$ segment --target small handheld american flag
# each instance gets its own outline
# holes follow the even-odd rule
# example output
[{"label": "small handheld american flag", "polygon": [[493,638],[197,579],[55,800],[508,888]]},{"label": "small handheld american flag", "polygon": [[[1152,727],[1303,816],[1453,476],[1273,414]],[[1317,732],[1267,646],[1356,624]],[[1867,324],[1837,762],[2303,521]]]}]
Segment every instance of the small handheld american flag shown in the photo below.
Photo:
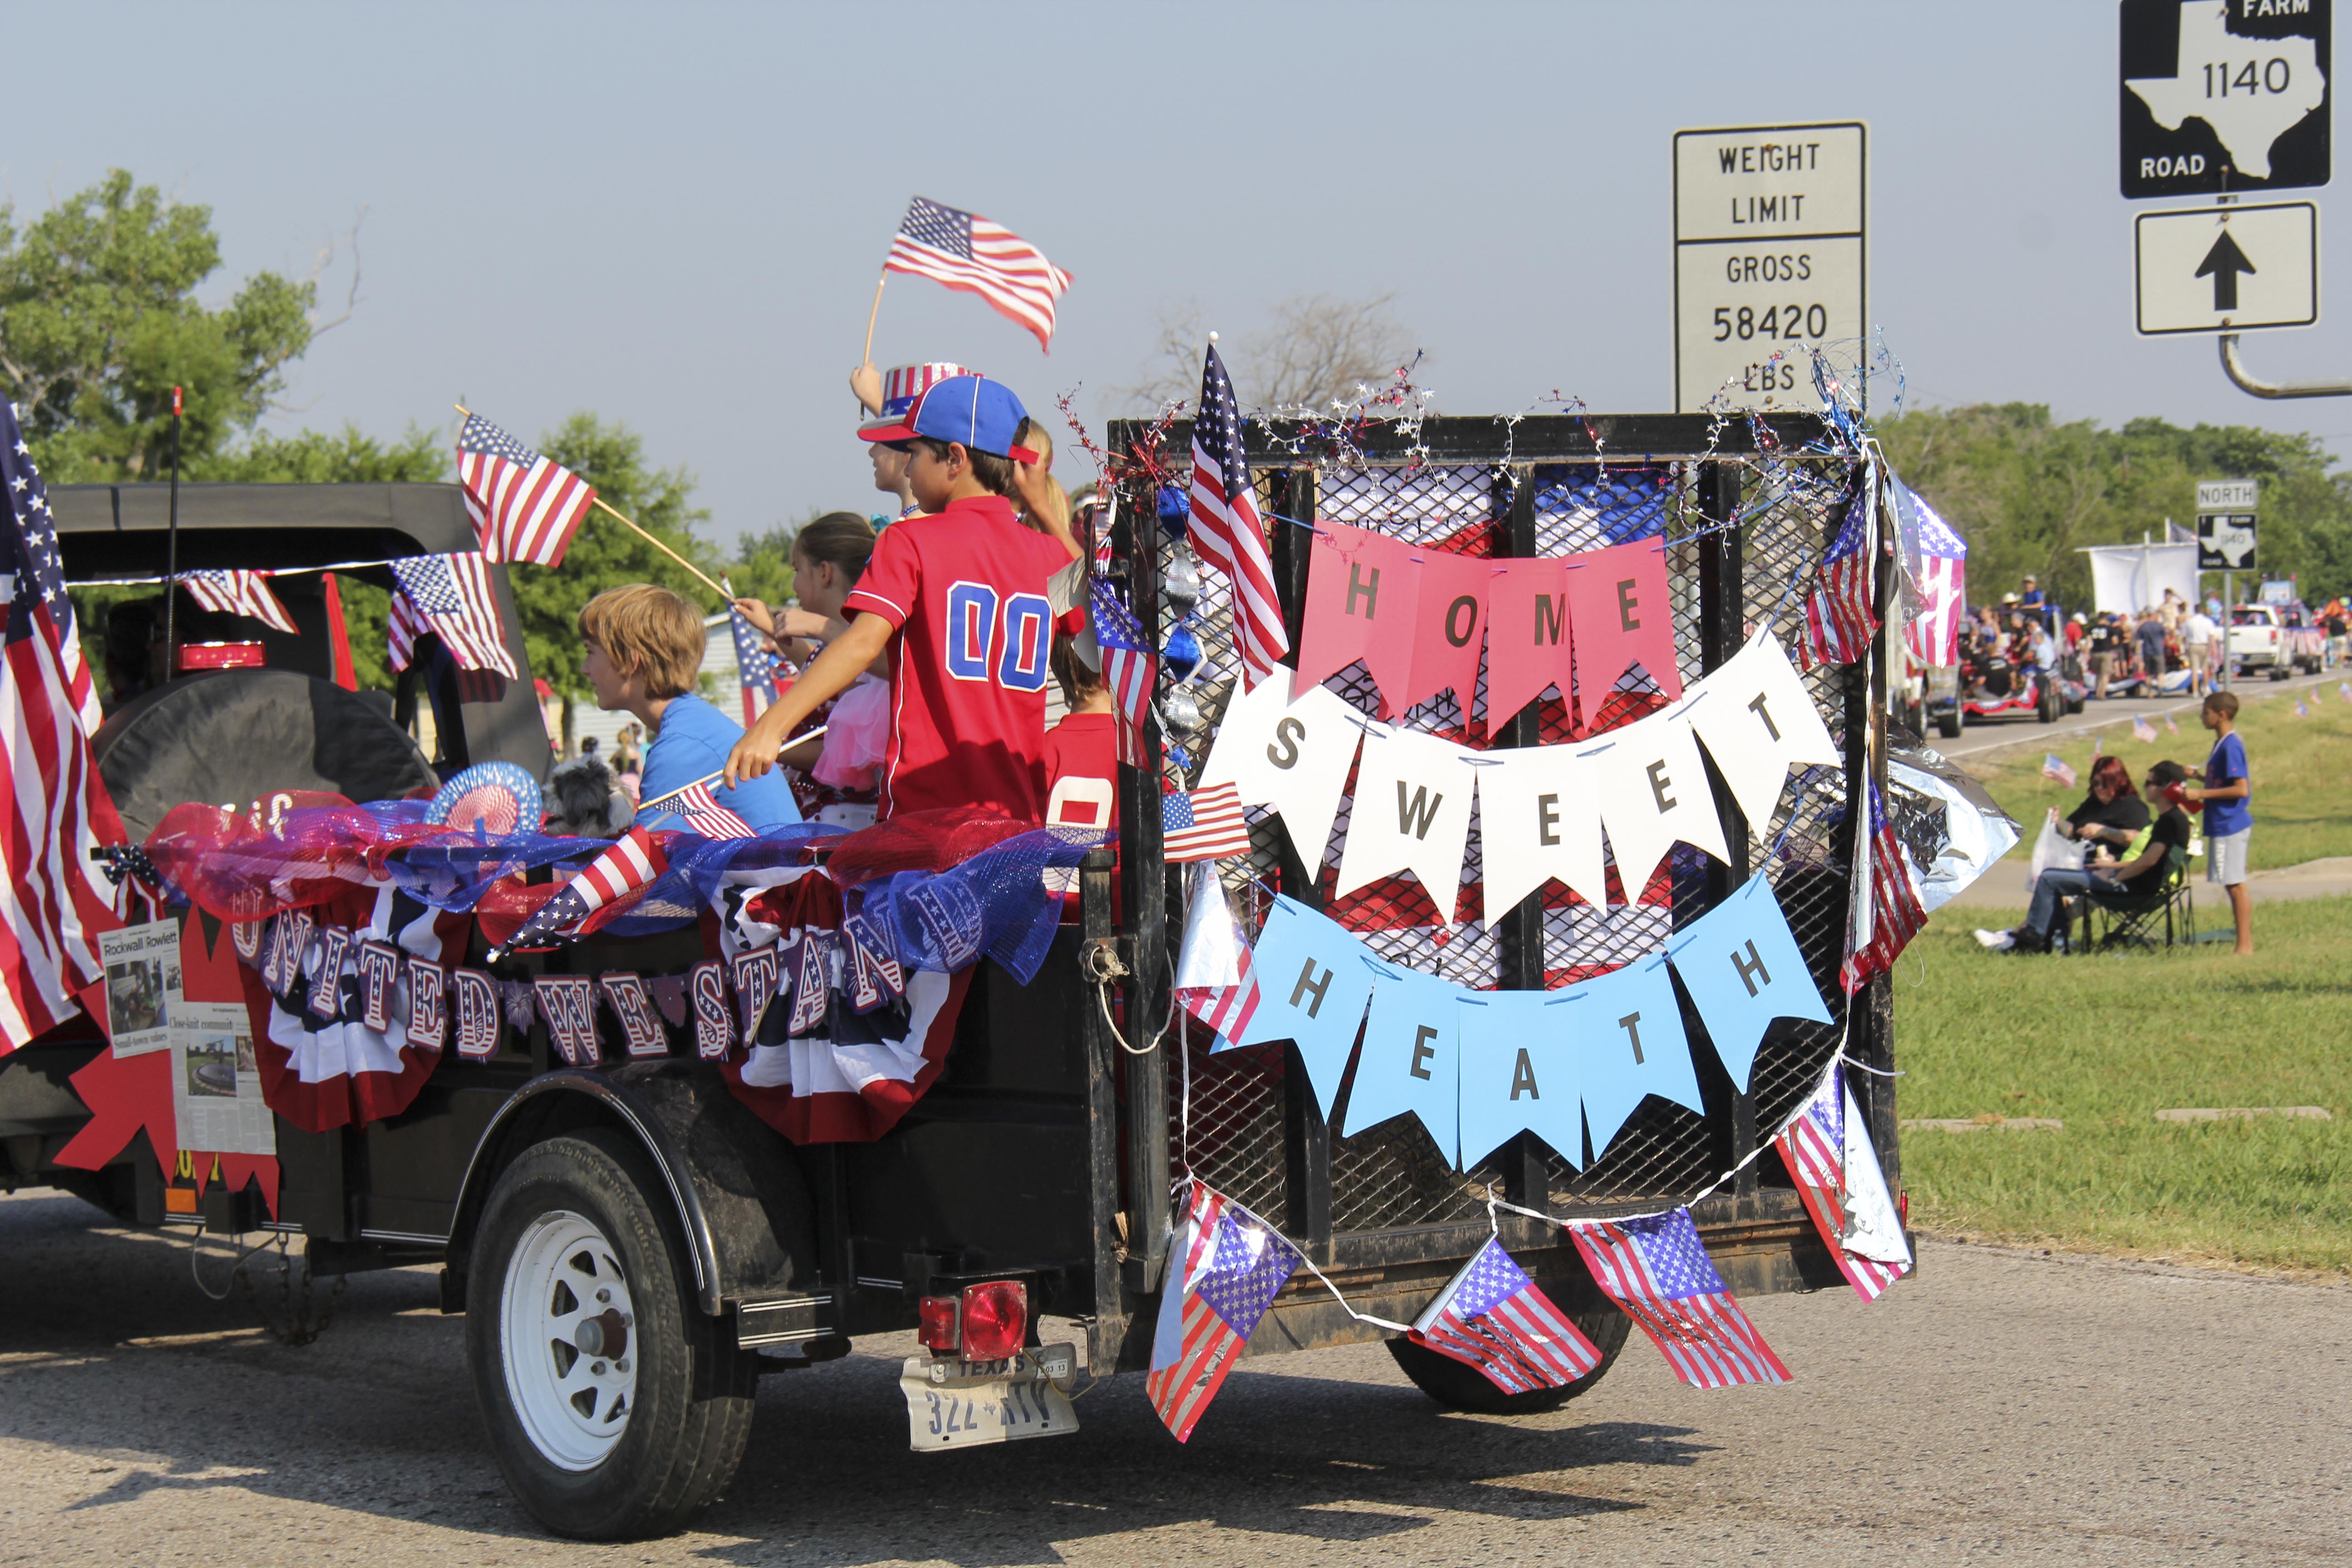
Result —
[{"label": "small handheld american flag", "polygon": [[2142,716],[2135,715],[2132,725],[2135,739],[2143,743],[2153,743],[2158,738],[2158,732],[2154,726]]},{"label": "small handheld american flag", "polygon": [[293,634],[298,628],[282,604],[268,585],[265,573],[242,569],[196,571],[182,574],[181,584],[199,605],[208,610],[257,619],[278,632]]},{"label": "small handheld american flag", "polygon": [[1842,522],[1819,569],[1819,576],[1805,599],[1806,635],[1800,639],[1800,652],[1807,669],[1822,664],[1850,663],[1864,658],[1878,626],[1873,597],[1877,490],[1875,464],[1866,458],[1858,470],[1854,489]]},{"label": "small handheld american flag", "polygon": [[509,679],[518,679],[517,666],[506,647],[503,628],[483,553],[463,552],[415,557],[388,563],[397,584],[388,625],[390,663],[394,671],[406,669],[413,659],[415,641],[428,632],[436,636],[462,668],[496,671]]},{"label": "small handheld american flag", "polygon": [[1916,523],[1919,564],[1915,586],[1918,603],[1906,626],[1906,638],[1913,657],[1923,665],[1942,668],[1957,663],[1957,640],[1965,596],[1967,545],[1924,500],[1897,479],[1891,484],[1899,515]]},{"label": "small handheld american flag", "polygon": [[1187,1226],[1172,1248],[1146,1388],[1155,1410],[1179,1442],[1186,1442],[1277,1293],[1300,1265],[1300,1254],[1254,1215],[1196,1182]]},{"label": "small handheld american flag", "polygon": [[457,443],[460,484],[485,554],[490,562],[525,562],[551,568],[561,564],[572,536],[596,498],[593,489],[561,465],[525,447],[501,428],[478,415],[467,413]]},{"label": "small handheld american flag", "polygon": [[1846,1245],[1848,1116],[1850,1102],[1838,1064],[1833,1060],[1812,1096],[1775,1142],[1815,1226],[1849,1283],[1866,1300],[1874,1300],[1907,1270],[1907,1266],[1878,1260],[1853,1250]]},{"label": "small handheld american flag", "polygon": [[1097,577],[1091,584],[1092,626],[1103,663],[1103,672],[1118,717],[1117,732],[1118,761],[1132,766],[1144,766],[1145,739],[1156,685],[1157,659],[1135,617],[1120,601],[1107,580]]},{"label": "small handheld american flag", "polygon": [[745,728],[750,727],[780,695],[778,679],[781,668],[779,661],[767,651],[761,636],[739,609],[730,606],[730,626],[737,660]]},{"label": "small handheld american flag", "polygon": [[720,840],[757,837],[757,831],[742,817],[717,801],[709,784],[698,782],[666,797],[653,810],[673,812],[684,821],[691,831],[709,839]]},{"label": "small handheld american flag", "polygon": [[1250,849],[1249,835],[1235,784],[1228,782],[1189,792],[1167,792],[1161,797],[1165,862],[1172,864],[1246,855]]},{"label": "small handheld american flag", "polygon": [[1510,1394],[1568,1386],[1601,1365],[1601,1352],[1512,1260],[1496,1239],[1490,1238],[1412,1324],[1412,1342],[1476,1368],[1499,1388]]},{"label": "small handheld american flag", "polygon": [[589,933],[635,903],[633,897],[667,870],[667,857],[644,826],[635,826],[594,858],[527,919],[515,934],[490,954],[494,959],[510,952],[547,946]]},{"label": "small handheld american flag", "polygon": [[1029,241],[986,219],[916,195],[893,240],[883,268],[930,278],[950,289],[978,295],[1003,315],[1033,331],[1044,349],[1049,349],[1057,300],[1073,280],[1071,274],[1052,265]]},{"label": "small handheld american flag", "polygon": [[1686,1207],[1664,1215],[1622,1221],[1575,1224],[1566,1227],[1601,1288],[1644,1331],[1686,1384],[1700,1388],[1789,1382],[1790,1374],[1742,1310],[1709,1259]]},{"label": "small handheld american flag", "polygon": [[1850,996],[1876,974],[1889,971],[1903,950],[1927,923],[1927,915],[1913,878],[1910,863],[1875,783],[1867,788],[1867,854],[1857,846],[1855,878],[1851,894],[1846,957],[1841,970],[1841,983]]},{"label": "small handheld american flag", "polygon": [[1192,426],[1192,473],[1190,500],[1190,541],[1202,558],[1233,583],[1234,634],[1245,690],[1271,673],[1288,648],[1281,605],[1274,585],[1265,534],[1244,449],[1242,425],[1233,387],[1214,343],[1207,348],[1200,404]]},{"label": "small handheld american flag", "polygon": [[2072,788],[2077,784],[2078,774],[2074,769],[2055,753],[2046,753],[2041,772],[2042,776],[2058,783],[2063,787]]}]

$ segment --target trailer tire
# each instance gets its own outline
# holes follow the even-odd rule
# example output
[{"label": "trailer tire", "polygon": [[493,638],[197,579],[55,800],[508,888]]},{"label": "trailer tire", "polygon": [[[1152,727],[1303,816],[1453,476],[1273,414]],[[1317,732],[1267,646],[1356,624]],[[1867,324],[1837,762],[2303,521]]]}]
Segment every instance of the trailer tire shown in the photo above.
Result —
[{"label": "trailer tire", "polygon": [[[557,1535],[585,1540],[635,1539],[671,1532],[718,1495],[733,1477],[746,1447],[752,1413],[757,1362],[697,1305],[680,1237],[667,1205],[651,1201],[662,1181],[630,1139],[593,1127],[526,1148],[500,1175],[483,1209],[469,1269],[466,1339],[476,1394],[500,1468],[512,1493],[541,1525]],[[606,1310],[592,1317],[584,1309],[601,1300]]]},{"label": "trailer tire", "polygon": [[1937,713],[1935,721],[1937,731],[1940,738],[1948,740],[1959,738],[1963,732],[1964,718],[1961,710],[1956,706],[1953,710]]},{"label": "trailer tire", "polygon": [[1504,1392],[1477,1369],[1401,1337],[1383,1342],[1400,1368],[1427,1395],[1448,1409],[1487,1415],[1529,1415],[1546,1413],[1593,1388],[1610,1370],[1625,1345],[1632,1325],[1630,1318],[1612,1306],[1569,1316],[1602,1354],[1594,1370],[1565,1387],[1511,1394]]}]

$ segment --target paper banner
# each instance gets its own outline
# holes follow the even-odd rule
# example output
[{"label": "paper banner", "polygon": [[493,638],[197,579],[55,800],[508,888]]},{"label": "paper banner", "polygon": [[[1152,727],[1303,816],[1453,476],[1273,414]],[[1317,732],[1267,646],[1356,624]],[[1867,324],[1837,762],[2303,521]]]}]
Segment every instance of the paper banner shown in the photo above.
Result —
[{"label": "paper banner", "polygon": [[1581,721],[1589,724],[1628,667],[1638,660],[1669,700],[1681,697],[1683,689],[1675,647],[1672,612],[1662,542],[1651,539],[1580,553],[1566,560],[1576,667],[1580,672]]},{"label": "paper banner", "polygon": [[1704,1108],[1688,1041],[1664,957],[1643,959],[1581,986],[1558,993],[1570,1037],[1580,1046],[1580,1083],[1586,1125],[1596,1159],[1601,1158],[1645,1096],[1654,1094],[1703,1113]]},{"label": "paper banner", "polygon": [[1348,1103],[1345,1135],[1355,1136],[1401,1114],[1415,1114],[1450,1163],[1460,1166],[1458,1121],[1460,987],[1418,971],[1383,967],[1376,981],[1364,1031],[1364,1044]]},{"label": "paper banner", "polygon": [[1665,710],[1608,732],[1598,746],[1578,748],[1577,755],[1593,760],[1599,784],[1601,812],[1621,881],[1629,895],[1644,884],[1670,846],[1679,838],[1727,863],[1728,857],[1710,786],[1687,720],[1679,708]]},{"label": "paper banner", "polygon": [[[1558,879],[1597,908],[1607,904],[1598,775],[1592,763],[1568,746],[1500,749],[1483,753],[1476,768],[1481,823],[1485,920],[1490,926],[1548,879]],[[1628,897],[1639,898],[1639,884],[1627,883]]]},{"label": "paper banner", "polygon": [[1398,731],[1368,738],[1363,746],[1350,822],[1339,868],[1335,896],[1343,897],[1388,874],[1409,868],[1421,879],[1443,922],[1451,923],[1456,908],[1476,774],[1465,749],[1416,731]]},{"label": "paper banner", "polygon": [[1465,714],[1471,712],[1476,691],[1480,653],[1486,624],[1489,584],[1494,580],[1495,562],[1423,547],[1416,551],[1419,578],[1414,604],[1413,647],[1410,674],[1399,706],[1409,708],[1452,689]]},{"label": "paper banner", "polygon": [[1302,863],[1318,871],[1358,745],[1368,732],[1386,732],[1327,688],[1307,687],[1295,703],[1289,695],[1298,685],[1290,670],[1279,669],[1228,708],[1202,774],[1202,786],[1232,781],[1246,805],[1269,805],[1280,814]]},{"label": "paper banner", "polygon": [[1756,636],[1735,657],[1703,678],[1704,700],[1695,700],[1685,709],[1686,717],[1723,774],[1753,830],[1762,834],[1775,815],[1790,766],[1814,763],[1836,766],[1843,761],[1800,676],[1777,637],[1768,629]]},{"label": "paper banner", "polygon": [[1534,1132],[1574,1167],[1581,1168],[1583,1142],[1577,1047],[1567,1031],[1568,1005],[1560,993],[1498,991],[1458,994],[1460,1047],[1460,1151],[1464,1168],[1479,1161],[1522,1131]]},{"label": "paper banner", "polygon": [[1360,658],[1382,693],[1382,716],[1398,710],[1412,675],[1420,550],[1389,535],[1337,523],[1318,522],[1310,550],[1309,577],[1297,678],[1297,686],[1314,686]]},{"label": "paper banner", "polygon": [[1276,896],[1253,952],[1253,972],[1260,987],[1259,1004],[1238,1044],[1252,1046],[1287,1039],[1297,1044],[1324,1115],[1328,1118],[1374,986],[1360,942],[1339,924],[1289,898]]},{"label": "paper banner", "polygon": [[457,1051],[464,1058],[480,1060],[496,1056],[501,1037],[501,1010],[495,980],[485,972],[460,967],[455,971],[451,981],[456,1000]]},{"label": "paper banner", "polygon": [[620,1026],[625,1049],[629,1057],[665,1057],[669,1053],[667,1037],[656,1016],[652,997],[643,977],[635,972],[609,971],[597,977],[597,986],[604,1004]]},{"label": "paper banner", "polygon": [[735,1039],[733,1023],[729,1012],[724,965],[718,960],[708,960],[695,964],[688,975],[688,987],[693,1011],[697,1056],[701,1060],[719,1060],[726,1057]]},{"label": "paper banner", "polygon": [[1735,1084],[1744,1091],[1749,1088],[1756,1054],[1764,1035],[1775,1017],[1791,1017],[1828,1024],[1832,1022],[1769,881],[1760,872],[1712,910],[1677,934],[1667,945],[1674,967],[1696,1005],[1716,1051]]},{"label": "paper banner", "polygon": [[1495,731],[1548,687],[1557,686],[1564,699],[1572,691],[1572,651],[1568,564],[1555,559],[1517,559],[1493,563],[1490,570],[1487,671],[1488,685],[1487,724]]},{"label": "paper banner", "polygon": [[594,996],[592,979],[584,975],[540,976],[534,980],[541,1016],[547,1026],[551,1041],[567,1064],[576,1067],[598,1066],[601,1060],[594,1018]]}]

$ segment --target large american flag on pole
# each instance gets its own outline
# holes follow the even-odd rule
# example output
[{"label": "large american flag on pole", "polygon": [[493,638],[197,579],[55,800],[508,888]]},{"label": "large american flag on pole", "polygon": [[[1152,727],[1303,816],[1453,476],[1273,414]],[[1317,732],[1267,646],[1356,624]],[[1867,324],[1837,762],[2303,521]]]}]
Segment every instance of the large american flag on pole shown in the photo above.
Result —
[{"label": "large american flag on pole", "polygon": [[1790,1375],[1733,1298],[1707,1256],[1687,1208],[1677,1208],[1668,1214],[1621,1221],[1572,1223],[1567,1229],[1600,1286],[1653,1340],[1685,1383],[1701,1388],[1788,1382]]},{"label": "large american flag on pole", "polygon": [[1897,479],[1891,483],[1898,517],[1906,528],[1907,545],[1916,537],[1917,563],[1912,585],[1916,598],[1906,623],[1906,640],[1913,658],[1922,665],[1946,668],[1958,663],[1957,639],[1964,605],[1966,544],[1927,503]]},{"label": "large american flag on pole", "polygon": [[1512,1260],[1496,1238],[1490,1238],[1412,1324],[1411,1341],[1478,1369],[1501,1390],[1513,1394],[1567,1386],[1599,1367],[1601,1353]]},{"label": "large american flag on pole", "polygon": [[1874,1300],[1909,1268],[1908,1262],[1883,1260],[1855,1250],[1848,1236],[1849,1215],[1869,1205],[1849,1203],[1850,1187],[1861,1197],[1875,1176],[1878,1194],[1884,1194],[1884,1179],[1874,1169],[1865,1173],[1857,1167],[1849,1182],[1851,1135],[1859,1114],[1844,1087],[1839,1063],[1833,1059],[1816,1090],[1776,1140],[1776,1145],[1817,1230],[1847,1280],[1865,1300]]},{"label": "large american flag on pole", "polygon": [[468,412],[457,443],[460,482],[485,554],[491,563],[524,562],[549,567],[560,566],[572,536],[596,497],[593,488],[559,464],[525,447],[494,423]]},{"label": "large american flag on pole", "polygon": [[485,555],[476,552],[405,558],[388,563],[396,583],[388,625],[389,662],[394,670],[404,670],[413,662],[415,643],[427,632],[436,636],[455,661],[466,669],[494,670],[510,679],[518,679],[518,668],[508,648]]},{"label": "large american flag on pole", "polygon": [[1072,281],[1071,274],[1053,265],[1030,243],[987,219],[916,195],[895,236],[883,269],[927,277],[954,289],[977,294],[1003,315],[1032,331],[1044,349],[1049,349],[1057,300]]},{"label": "large american flag on pole", "polygon": [[7,792],[8,816],[0,858],[10,894],[0,905],[0,1055],[16,1048],[74,1015],[75,994],[101,978],[99,933],[121,927],[114,893],[93,874],[90,849],[126,841],[122,825],[92,762],[89,738],[101,721],[99,699],[82,655],[74,609],[66,589],[54,521],[44,484],[11,405],[0,401],[0,484],[12,512],[12,526],[0,542],[0,582],[5,626],[0,626],[0,722],[6,726],[0,763]]},{"label": "large american flag on pole", "polygon": [[1246,690],[1272,671],[1289,649],[1280,605],[1274,585],[1265,534],[1244,449],[1243,428],[1233,387],[1214,343],[1207,348],[1200,404],[1192,427],[1193,469],[1190,498],[1190,542],[1200,557],[1232,582],[1234,637]]},{"label": "large american flag on pole", "polygon": [[1097,576],[1091,583],[1091,619],[1107,687],[1114,701],[1118,761],[1131,766],[1144,766],[1146,727],[1150,716],[1156,684],[1156,658],[1133,614],[1121,603],[1107,580]]},{"label": "large american flag on pole", "polygon": [[547,946],[556,942],[587,934],[635,902],[631,896],[649,885],[667,869],[667,857],[644,826],[633,826],[530,915],[513,935],[492,954]]},{"label": "large american flag on pole", "polygon": [[1875,531],[1873,522],[1878,502],[1875,464],[1866,458],[1858,468],[1853,493],[1805,601],[1806,630],[1798,642],[1801,661],[1808,669],[1822,664],[1850,663],[1864,658],[1878,626],[1873,591]]},{"label": "large american flag on pole", "polygon": [[1279,1290],[1299,1266],[1300,1255],[1255,1216],[1196,1182],[1187,1224],[1171,1250],[1146,1388],[1155,1410],[1179,1442],[1186,1441]]},{"label": "large american flag on pole", "polygon": [[767,650],[762,637],[739,609],[730,606],[730,627],[739,673],[744,726],[748,729],[779,696],[780,662]]},{"label": "large american flag on pole", "polygon": [[202,608],[259,620],[278,632],[294,634],[298,628],[284,605],[268,585],[266,573],[236,569],[194,571],[181,574],[180,583]]}]

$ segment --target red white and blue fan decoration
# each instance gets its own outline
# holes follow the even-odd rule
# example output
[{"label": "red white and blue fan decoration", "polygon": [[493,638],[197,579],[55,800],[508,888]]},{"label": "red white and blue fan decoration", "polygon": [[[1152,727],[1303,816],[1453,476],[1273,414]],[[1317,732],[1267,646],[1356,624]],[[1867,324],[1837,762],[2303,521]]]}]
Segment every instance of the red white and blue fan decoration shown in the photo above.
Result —
[{"label": "red white and blue fan decoration", "polygon": [[498,761],[470,766],[450,778],[432,799],[424,820],[457,829],[497,835],[536,831],[544,820],[543,797],[538,782],[524,767],[510,762]]}]

